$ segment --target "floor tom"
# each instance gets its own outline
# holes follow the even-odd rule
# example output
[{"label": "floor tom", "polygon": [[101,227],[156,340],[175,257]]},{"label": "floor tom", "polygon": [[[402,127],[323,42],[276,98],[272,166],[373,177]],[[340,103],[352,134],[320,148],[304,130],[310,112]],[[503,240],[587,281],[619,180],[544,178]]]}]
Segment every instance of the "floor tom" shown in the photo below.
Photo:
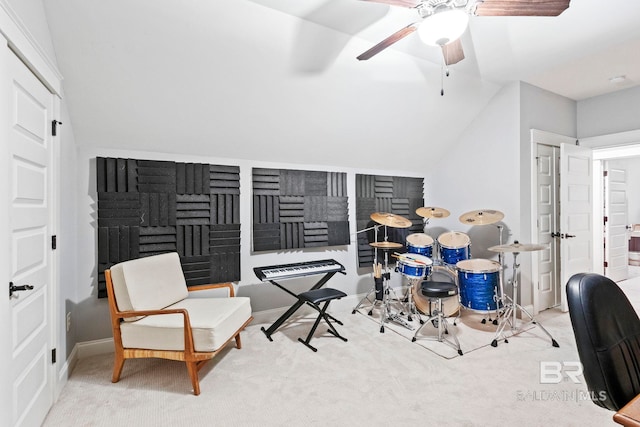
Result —
[{"label": "floor tom", "polygon": [[500,264],[494,261],[485,259],[472,259],[457,262],[456,266],[460,291],[460,304],[468,309],[487,312],[494,311],[498,308],[498,292],[499,286]]}]

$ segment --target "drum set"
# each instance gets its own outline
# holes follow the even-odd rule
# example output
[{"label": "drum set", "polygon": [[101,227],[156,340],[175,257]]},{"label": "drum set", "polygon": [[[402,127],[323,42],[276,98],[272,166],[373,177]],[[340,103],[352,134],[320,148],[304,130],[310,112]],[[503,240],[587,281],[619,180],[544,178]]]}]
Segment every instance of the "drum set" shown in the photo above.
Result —
[{"label": "drum set", "polygon": [[[411,323],[415,314],[423,325],[421,314],[432,316],[434,302],[422,295],[421,286],[423,281],[435,280],[455,283],[458,288],[458,298],[448,298],[443,301],[441,309],[446,318],[457,314],[456,321],[465,310],[485,315],[497,328],[492,344],[495,348],[500,340],[508,341],[505,331],[508,326],[514,335],[525,326],[517,323],[518,314],[527,316],[530,323],[540,327],[550,339],[554,347],[558,347],[558,343],[532,315],[518,303],[519,267],[517,257],[522,252],[538,251],[546,248],[541,245],[515,243],[503,244],[503,226],[499,223],[505,215],[497,210],[476,210],[461,215],[458,220],[465,225],[484,225],[495,224],[499,232],[499,244],[487,249],[498,254],[498,261],[471,257],[471,239],[466,233],[455,231],[444,232],[435,239],[424,233],[414,233],[407,236],[405,244],[389,241],[388,228],[409,228],[413,223],[408,219],[392,213],[377,212],[370,215],[375,225],[359,232],[374,230],[374,241],[369,243],[374,250],[374,285],[354,309],[352,313],[369,303],[368,315],[372,315],[376,307],[383,308],[380,320],[380,333],[384,332],[384,323],[391,321],[411,330],[415,329]],[[448,210],[436,207],[420,207],[415,212],[428,223],[432,219],[446,218],[451,214]],[[507,252],[513,254],[511,295],[506,294],[503,287],[505,266],[504,256]],[[400,273],[408,282],[407,290],[401,298],[396,292],[396,288],[390,286],[391,272]],[[495,313],[495,319],[491,321],[491,313]],[[487,318],[483,317],[481,322],[486,324]],[[397,252],[405,247],[406,252]],[[395,267],[390,259],[395,258]]]}]

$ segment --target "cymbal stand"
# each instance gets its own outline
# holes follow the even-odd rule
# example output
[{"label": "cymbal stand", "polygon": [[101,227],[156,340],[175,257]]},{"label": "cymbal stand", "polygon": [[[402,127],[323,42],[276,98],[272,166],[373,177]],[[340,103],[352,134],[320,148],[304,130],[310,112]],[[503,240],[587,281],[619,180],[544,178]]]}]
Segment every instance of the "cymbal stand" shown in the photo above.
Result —
[{"label": "cymbal stand", "polygon": [[[356,312],[363,304],[366,301],[372,305],[368,314],[372,316],[372,309],[376,306],[377,302],[383,300],[383,296],[382,294],[384,287],[380,287],[375,284],[375,276],[374,279],[374,285],[352,310],[352,314],[355,314]],[[374,240],[377,244],[378,238],[378,230],[380,227],[379,223],[374,225],[374,226],[358,231],[358,233],[368,231],[374,229]],[[374,264],[373,262],[374,269],[377,268],[378,262],[378,252],[377,248],[374,248]],[[376,294],[374,299],[372,302],[369,298],[372,294]],[[386,235],[386,225],[385,227],[385,237]]]},{"label": "cymbal stand", "polygon": [[517,262],[517,257],[520,252],[513,252],[513,258],[512,296],[510,297],[503,295],[505,300],[504,305],[505,310],[499,320],[499,327],[493,340],[490,346],[497,347],[498,343],[498,339],[503,338],[506,344],[509,341],[504,333],[505,326],[509,323],[512,331],[516,335],[517,310],[519,310],[529,317],[528,323],[531,323],[541,328],[542,330],[551,340],[553,347],[559,347],[558,343],[544,327],[525,309],[521,305],[517,303],[517,291],[519,283],[518,276],[518,269],[520,265]]}]

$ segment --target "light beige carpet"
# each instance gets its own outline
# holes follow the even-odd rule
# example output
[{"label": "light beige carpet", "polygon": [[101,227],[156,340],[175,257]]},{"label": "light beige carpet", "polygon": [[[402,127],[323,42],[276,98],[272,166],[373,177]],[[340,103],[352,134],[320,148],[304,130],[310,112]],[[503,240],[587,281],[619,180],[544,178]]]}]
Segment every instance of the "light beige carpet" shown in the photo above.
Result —
[{"label": "light beige carpet", "polygon": [[[358,308],[357,312],[376,323],[379,331],[383,329],[385,333],[395,333],[411,341],[416,336],[415,345],[421,346],[446,359],[460,357],[457,350],[451,346],[435,339],[438,334],[437,323],[427,322],[430,316],[409,309],[408,303],[401,304],[397,301],[390,302],[390,310],[392,314],[402,313],[399,321],[393,321],[381,322],[385,311],[381,303],[373,304],[368,300]],[[450,333],[442,335],[451,342],[455,342],[452,337],[457,336],[463,355],[490,345],[495,338],[498,346],[504,344],[504,337],[508,340],[514,335],[531,329],[536,326],[528,322],[522,322],[518,319],[516,323],[517,329],[512,329],[509,324],[503,329],[503,333],[497,336],[499,325],[494,324],[493,320],[497,320],[495,312],[484,313],[466,309],[459,311],[448,304],[443,310],[447,316],[448,329]],[[422,310],[428,313],[429,306],[421,306]],[[523,318],[528,321],[529,317],[523,314]],[[414,314],[408,316],[409,310]]]},{"label": "light beige carpet", "polygon": [[586,385],[563,381],[558,384],[541,384],[540,361],[578,361],[569,315],[551,309],[538,318],[561,345],[554,349],[545,335],[535,327],[494,348],[488,345],[452,359],[446,359],[396,333],[380,333],[376,324],[368,317],[337,306],[331,312],[345,323],[337,329],[349,340],[344,342],[326,333],[326,327],[322,324],[311,343],[319,349],[316,354],[296,340],[307,335],[315,314],[295,318],[273,334],[273,342],[268,341],[257,323],[249,326],[243,336],[243,347],[240,351],[231,346],[200,372],[202,395],[193,397],[184,363],[158,360],[131,360],[126,362],[120,383],[111,384],[112,356],[108,354],[85,358],[79,361],[61,395],[46,419],[44,426],[365,426],[433,425],[446,426],[599,426],[614,425],[611,412],[600,408],[587,399]]}]

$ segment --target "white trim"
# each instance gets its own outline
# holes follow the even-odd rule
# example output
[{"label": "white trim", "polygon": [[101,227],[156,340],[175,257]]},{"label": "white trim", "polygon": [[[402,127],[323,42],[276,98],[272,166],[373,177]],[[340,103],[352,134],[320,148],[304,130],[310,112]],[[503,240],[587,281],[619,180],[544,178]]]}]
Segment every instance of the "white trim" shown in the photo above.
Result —
[{"label": "white trim", "polygon": [[11,6],[3,1],[0,1],[0,31],[7,39],[7,44],[37,77],[41,80],[48,90],[61,97],[62,91],[62,76],[54,62],[49,58],[14,10]]},{"label": "white trim", "polygon": [[74,351],[77,355],[77,359],[80,360],[89,357],[102,354],[113,353],[114,351],[114,347],[113,338],[107,338],[103,339],[81,342],[76,344]]},{"label": "white trim", "polygon": [[[578,140],[575,138],[540,130],[534,129],[530,129],[531,143],[534,144],[538,143],[553,146],[559,147],[563,143],[575,145]],[[581,145],[583,140],[580,140]]]},{"label": "white trim", "polygon": [[618,146],[631,145],[640,143],[640,129],[630,131],[584,138],[580,138],[580,145],[593,148],[613,147]]},{"label": "white trim", "polygon": [[[531,128],[530,133],[531,143],[533,146],[531,152],[531,187],[530,191],[531,203],[530,217],[531,231],[531,243],[537,243],[537,232],[538,228],[537,221],[538,214],[537,195],[537,145],[540,144],[551,146],[559,147],[563,144],[575,145],[577,141],[576,138]],[[539,257],[538,252],[534,251],[531,254],[531,278],[533,290],[532,294],[533,300],[533,304],[531,313],[536,316],[539,312],[539,284],[538,280],[539,264]]]}]

